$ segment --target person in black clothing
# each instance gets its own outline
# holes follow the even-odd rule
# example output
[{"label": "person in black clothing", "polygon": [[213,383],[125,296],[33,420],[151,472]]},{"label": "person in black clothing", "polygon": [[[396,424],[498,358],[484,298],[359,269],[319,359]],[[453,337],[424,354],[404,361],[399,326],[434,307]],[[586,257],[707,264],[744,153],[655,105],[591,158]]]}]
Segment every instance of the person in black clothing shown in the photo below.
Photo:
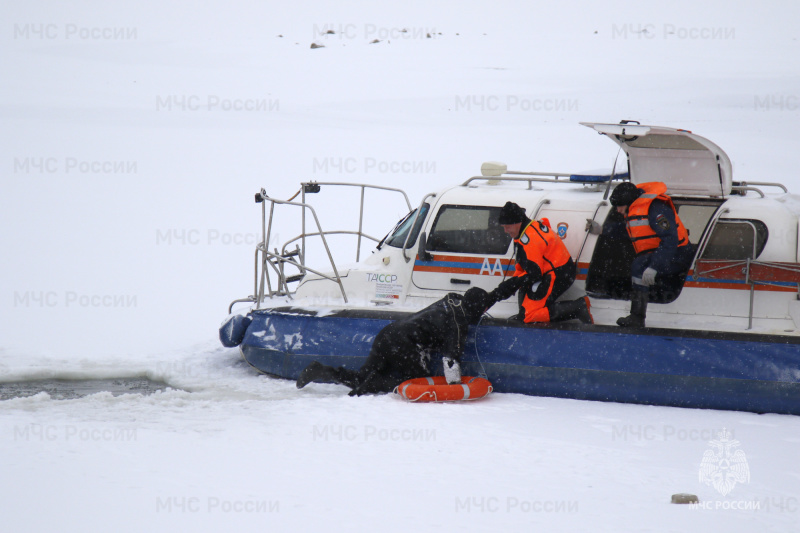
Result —
[{"label": "person in black clothing", "polygon": [[352,389],[348,395],[353,396],[371,393],[391,392],[397,385],[409,379],[430,376],[429,364],[432,353],[443,355],[445,374],[449,383],[460,383],[461,375],[459,362],[463,353],[469,325],[476,324],[484,312],[495,303],[493,299],[485,290],[476,287],[468,290],[465,294],[449,293],[442,299],[419,311],[386,326],[377,335],[365,363],[358,371],[327,366],[315,361],[302,371],[296,383],[297,388],[302,388],[310,382],[343,384]]}]

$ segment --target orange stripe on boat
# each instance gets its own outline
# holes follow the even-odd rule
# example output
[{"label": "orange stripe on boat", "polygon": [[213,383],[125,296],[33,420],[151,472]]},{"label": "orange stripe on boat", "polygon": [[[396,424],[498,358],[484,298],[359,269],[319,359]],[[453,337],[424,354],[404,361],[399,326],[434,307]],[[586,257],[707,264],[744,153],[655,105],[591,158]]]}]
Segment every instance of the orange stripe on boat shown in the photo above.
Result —
[{"label": "orange stripe on boat", "polygon": [[[433,261],[459,262],[472,263],[481,262],[485,259],[489,259],[493,261],[499,257],[495,256],[481,255],[461,256],[445,255],[433,254]],[[514,264],[514,259],[509,259],[499,258],[502,265],[507,266]],[[418,255],[415,259],[419,260]]]},{"label": "orange stripe on boat", "polygon": [[442,273],[457,274],[476,275],[479,273],[479,269],[473,268],[462,268],[444,267],[422,266],[415,266],[414,269],[415,272],[429,272]]},{"label": "orange stripe on boat", "polygon": [[[719,289],[734,290],[744,290],[749,291],[751,287],[749,284],[739,283],[710,282],[708,281],[691,281],[687,280],[683,287],[694,288]],[[760,292],[764,291],[771,292],[797,292],[797,288],[791,287],[757,284],[754,288],[756,292]]]}]

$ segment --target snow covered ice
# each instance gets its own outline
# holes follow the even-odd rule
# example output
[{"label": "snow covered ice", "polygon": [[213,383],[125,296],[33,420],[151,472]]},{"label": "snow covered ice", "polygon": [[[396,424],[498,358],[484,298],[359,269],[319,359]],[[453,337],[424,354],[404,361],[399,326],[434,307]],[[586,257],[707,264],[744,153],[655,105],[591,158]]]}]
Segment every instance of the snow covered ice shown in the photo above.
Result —
[{"label": "snow covered ice", "polygon": [[[651,6],[623,1],[549,4],[454,2],[388,4],[355,0],[351,2],[239,3],[141,2],[125,6],[94,2],[68,7],[37,1],[2,5],[1,184],[0,380],[148,377],[172,388],[150,395],[102,392],[74,400],[53,400],[46,393],[0,402],[0,512],[7,531],[487,531],[800,531],[800,422],[797,417],[600,403],[500,394],[470,404],[412,405],[391,396],[349,398],[344,387],[312,384],[299,392],[291,382],[258,375],[215,337],[230,300],[252,293],[253,246],[260,235],[260,211],[251,198],[262,186],[275,198],[290,198],[301,180],[357,181],[403,188],[415,205],[424,194],[476,174],[483,160],[505,161],[514,168],[560,172],[612,167],[616,152],[578,121],[634,120],[692,130],[718,143],[732,157],[735,180],[781,181],[796,193],[800,72],[796,3],[682,2]],[[748,475],[723,490],[700,473],[705,453],[722,439],[744,453]],[[404,203],[391,199],[366,224],[381,236],[406,212]],[[697,494],[700,506],[670,504],[675,493]],[[335,251],[343,261],[353,261],[353,243],[344,240]],[[292,227],[281,227],[282,238],[297,234]]]}]

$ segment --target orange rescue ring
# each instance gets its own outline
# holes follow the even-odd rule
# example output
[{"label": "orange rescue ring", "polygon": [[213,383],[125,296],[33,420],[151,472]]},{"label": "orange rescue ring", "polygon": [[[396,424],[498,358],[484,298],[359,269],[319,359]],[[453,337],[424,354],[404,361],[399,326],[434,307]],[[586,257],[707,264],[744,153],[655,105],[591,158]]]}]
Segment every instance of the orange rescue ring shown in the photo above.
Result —
[{"label": "orange rescue ring", "polygon": [[405,381],[395,388],[394,392],[406,399],[413,402],[435,402],[473,400],[483,398],[493,391],[493,387],[487,379],[476,377],[462,376],[460,384],[448,385],[444,376],[433,376],[435,377],[417,378]]}]

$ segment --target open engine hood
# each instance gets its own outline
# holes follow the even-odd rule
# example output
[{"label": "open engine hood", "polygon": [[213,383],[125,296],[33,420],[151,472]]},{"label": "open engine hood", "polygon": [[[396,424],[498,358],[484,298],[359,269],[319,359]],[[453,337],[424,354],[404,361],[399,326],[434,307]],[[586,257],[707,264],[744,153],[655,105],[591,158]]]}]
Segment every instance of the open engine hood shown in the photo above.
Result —
[{"label": "open engine hood", "polygon": [[628,124],[580,123],[608,137],[621,146],[628,156],[631,181],[636,184],[654,181],[664,182],[667,186],[669,194],[727,197],[730,193],[732,184],[732,167],[727,154],[718,146],[709,140],[685,130],[656,126]]}]

